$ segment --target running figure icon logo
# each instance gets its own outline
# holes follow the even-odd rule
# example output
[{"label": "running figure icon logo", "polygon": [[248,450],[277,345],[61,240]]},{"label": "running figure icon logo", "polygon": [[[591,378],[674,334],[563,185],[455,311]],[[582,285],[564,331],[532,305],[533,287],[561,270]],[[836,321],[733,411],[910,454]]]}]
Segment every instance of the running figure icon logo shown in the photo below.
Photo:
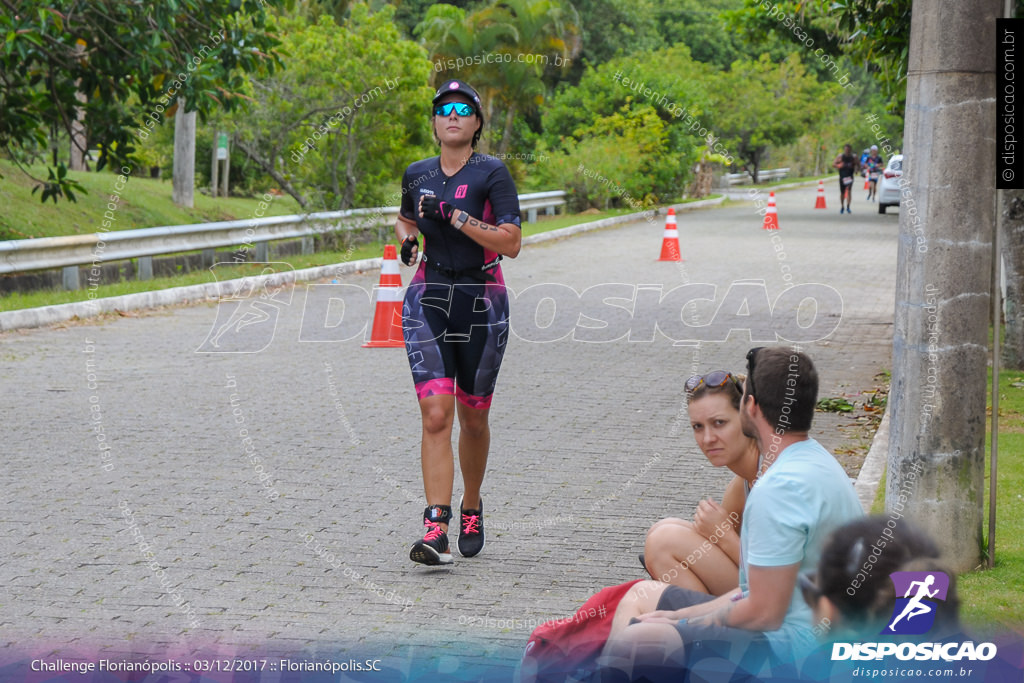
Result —
[{"label": "running figure icon logo", "polygon": [[896,601],[889,624],[881,633],[886,634],[917,635],[926,633],[934,624],[937,601],[946,599],[949,583],[949,576],[942,572],[922,572],[895,572],[889,575],[895,586]]}]

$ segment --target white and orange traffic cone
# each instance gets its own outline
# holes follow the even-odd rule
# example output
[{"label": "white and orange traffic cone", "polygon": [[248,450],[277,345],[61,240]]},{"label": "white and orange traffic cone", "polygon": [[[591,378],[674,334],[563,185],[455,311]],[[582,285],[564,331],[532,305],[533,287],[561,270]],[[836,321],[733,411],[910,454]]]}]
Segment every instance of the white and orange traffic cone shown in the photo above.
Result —
[{"label": "white and orange traffic cone", "polygon": [[864,190],[870,190],[870,180],[866,175],[865,178]]},{"label": "white and orange traffic cone", "polygon": [[769,200],[764,217],[763,228],[765,230],[779,230],[779,225],[777,215],[777,211],[774,192],[770,192]]},{"label": "white and orange traffic cone", "polygon": [[675,211],[670,207],[667,214],[662,247],[659,261],[683,261],[681,254],[678,238],[678,232]]},{"label": "white and orange traffic cone", "polygon": [[816,202],[814,208],[817,209],[826,209],[826,203],[824,185],[823,180],[819,180]]},{"label": "white and orange traffic cone", "polygon": [[362,346],[367,348],[405,347],[402,326],[402,285],[395,245],[385,245],[379,285],[376,289],[376,304],[371,336],[371,340]]}]

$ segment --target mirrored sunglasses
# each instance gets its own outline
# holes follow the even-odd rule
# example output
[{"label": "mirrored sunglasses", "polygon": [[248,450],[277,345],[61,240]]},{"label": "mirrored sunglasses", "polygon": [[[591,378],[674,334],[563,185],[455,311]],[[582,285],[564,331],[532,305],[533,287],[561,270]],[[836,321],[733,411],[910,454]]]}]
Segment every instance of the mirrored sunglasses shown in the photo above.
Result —
[{"label": "mirrored sunglasses", "polygon": [[458,102],[451,102],[435,106],[434,111],[434,115],[439,116],[449,116],[453,110],[461,117],[467,117],[475,114],[475,110],[473,106],[469,104]]}]

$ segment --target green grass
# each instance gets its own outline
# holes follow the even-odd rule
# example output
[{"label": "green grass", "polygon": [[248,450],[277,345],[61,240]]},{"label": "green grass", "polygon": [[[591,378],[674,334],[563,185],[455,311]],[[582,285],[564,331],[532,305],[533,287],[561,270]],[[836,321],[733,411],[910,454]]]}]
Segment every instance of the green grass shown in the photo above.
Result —
[{"label": "green grass", "polygon": [[[995,567],[964,573],[958,577],[958,590],[962,605],[961,614],[965,623],[976,629],[1006,628],[1024,632],[1024,608],[1019,597],[1024,593],[1024,460],[1018,455],[1024,452],[1024,372],[1003,371],[1000,381],[999,438],[999,458],[997,474],[997,517]],[[885,479],[883,475],[871,512],[877,514],[885,514]],[[986,549],[988,530],[988,492],[990,472],[986,461],[984,529]],[[989,447],[990,421],[986,423],[986,455]]]},{"label": "green grass", "polygon": [[[975,571],[960,576],[958,584],[964,621],[977,627],[990,627],[997,625],[1019,631],[1024,631],[1024,605],[1019,597],[1024,593],[1024,461],[1020,456],[1024,451],[1024,372],[1003,371],[999,383],[999,456],[997,474],[997,494],[995,563],[993,569]],[[986,501],[983,528],[987,546],[988,524],[988,491],[990,472],[986,464]],[[989,447],[990,420],[986,422],[986,454]]]},{"label": "green grass", "polygon": [[[105,170],[101,172],[70,172],[71,176],[87,189],[87,193],[76,193],[76,203],[65,200],[40,204],[39,193],[32,194],[34,182],[9,161],[0,159],[0,207],[0,240],[83,234],[101,231],[104,214],[118,178],[117,174]],[[194,197],[195,209],[186,209],[173,204],[171,181],[136,177],[132,177],[120,192],[115,222],[106,229],[119,230],[251,218],[262,200],[258,198],[211,198],[196,191]],[[277,196],[266,209],[264,215],[287,215],[301,212],[297,203],[289,196]],[[45,166],[38,164],[29,168],[36,177],[46,178]]]},{"label": "green grass", "polygon": [[789,177],[779,180],[772,181],[768,183],[760,184],[757,187],[770,187],[788,184],[830,179],[831,174],[825,174],[827,175],[813,176],[793,177]]},{"label": "green grass", "polygon": [[[236,267],[227,268],[220,266],[216,268],[216,273],[208,269],[194,271],[171,277],[162,277],[144,281],[134,280],[108,284],[98,287],[92,298],[105,298],[127,294],[222,281],[228,279],[260,274],[261,270],[258,266],[241,264]],[[296,270],[382,256],[384,243],[377,241],[372,241],[357,247],[350,253],[346,251],[324,251],[309,255],[293,255],[282,257],[274,257],[272,248],[270,260],[287,263]],[[0,311],[18,310],[90,300],[88,289],[83,288],[75,291],[51,289],[25,293],[16,292],[0,296]],[[540,216],[537,222],[524,224],[523,235],[530,235],[619,215],[636,212],[631,209],[618,209],[603,212],[552,216]]]},{"label": "green grass", "polygon": [[[215,282],[261,274],[261,266],[253,264],[241,264],[231,267],[218,266],[214,269],[203,269],[171,277],[160,277],[149,280],[127,280],[99,286],[92,298],[105,298],[141,292]],[[85,287],[72,291],[50,289],[24,293],[15,292],[0,297],[0,311],[16,310],[84,301],[89,300],[89,292]],[[272,250],[270,260],[287,263],[296,270],[382,256],[383,245],[377,241],[356,247],[351,253],[326,251],[310,255],[294,255],[275,257]]]},{"label": "green grass", "polygon": [[[77,202],[40,203],[38,196],[31,193],[35,183],[9,161],[0,160],[0,201],[5,209],[0,214],[0,240],[83,234],[101,231],[104,213],[119,176],[109,171],[71,174],[89,193],[77,193]],[[172,188],[169,180],[132,177],[121,191],[114,223],[109,229],[120,230],[224,220],[234,220],[252,217],[259,206],[260,198],[211,198],[196,191],[194,209],[185,209],[174,204],[171,199]],[[232,269],[218,268],[215,275],[209,269],[144,281],[123,281],[98,287],[93,297],[105,297],[205,283],[259,273],[253,266],[240,266]],[[15,310],[89,300],[87,290],[67,291],[57,289],[0,295],[0,311]],[[276,259],[299,269],[381,256],[384,244],[376,241],[362,245],[353,252],[328,251],[306,256],[295,255]],[[523,234],[530,235],[628,213],[636,213],[635,209],[624,208],[599,212],[547,217],[542,215],[536,223],[524,223]],[[287,215],[301,213],[300,207],[292,198],[277,196],[265,211],[265,215]],[[46,177],[45,165],[37,164],[29,169],[38,177]]]}]

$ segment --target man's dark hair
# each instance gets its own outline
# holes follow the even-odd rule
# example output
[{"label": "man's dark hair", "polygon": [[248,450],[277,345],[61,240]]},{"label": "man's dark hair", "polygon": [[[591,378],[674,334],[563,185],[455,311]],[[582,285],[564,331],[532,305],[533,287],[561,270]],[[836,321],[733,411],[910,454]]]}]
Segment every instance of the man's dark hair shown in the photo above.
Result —
[{"label": "man's dark hair", "polygon": [[818,375],[813,363],[806,354],[781,347],[767,347],[748,354],[748,392],[752,394],[768,422],[778,432],[806,432],[810,430],[816,405],[818,390]]}]

